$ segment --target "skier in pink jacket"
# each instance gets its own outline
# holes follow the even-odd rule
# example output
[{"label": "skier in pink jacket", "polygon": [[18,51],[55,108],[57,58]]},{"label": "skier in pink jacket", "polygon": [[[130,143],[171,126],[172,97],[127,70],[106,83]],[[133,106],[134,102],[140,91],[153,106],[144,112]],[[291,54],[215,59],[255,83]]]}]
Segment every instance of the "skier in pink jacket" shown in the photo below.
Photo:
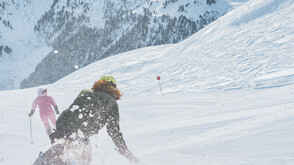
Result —
[{"label": "skier in pink jacket", "polygon": [[49,96],[47,96],[47,89],[40,88],[37,90],[38,96],[33,102],[31,112],[27,115],[30,117],[33,115],[38,104],[39,107],[40,117],[45,127],[46,131],[46,132],[49,136],[51,133],[51,129],[49,123],[49,119],[54,126],[56,129],[56,118],[52,107],[53,105],[56,113],[57,114],[59,114],[58,108],[53,98]]}]

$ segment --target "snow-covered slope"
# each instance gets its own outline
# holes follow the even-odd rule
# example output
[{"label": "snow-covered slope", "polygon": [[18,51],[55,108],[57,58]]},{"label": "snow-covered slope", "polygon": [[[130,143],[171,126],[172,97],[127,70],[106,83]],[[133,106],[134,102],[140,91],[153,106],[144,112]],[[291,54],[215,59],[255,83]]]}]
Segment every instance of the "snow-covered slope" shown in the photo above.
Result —
[{"label": "snow-covered slope", "polygon": [[[191,35],[203,27],[221,16],[239,4],[237,2],[243,2],[248,0],[227,0],[223,1],[207,0],[188,1],[168,0],[106,0],[95,0],[81,1],[77,0],[59,1],[53,1],[7,0],[0,4],[0,90],[15,89],[22,88],[51,83],[76,70],[72,67],[76,64],[80,68],[100,59],[112,55],[146,46],[179,42]],[[54,49],[58,49],[59,53],[53,53]]]},{"label": "snow-covered slope", "polygon": [[187,0],[90,0],[86,1],[74,0],[56,1],[46,13],[41,18],[35,28],[35,31],[46,39],[59,53],[57,54],[50,53],[37,65],[35,70],[28,78],[21,82],[21,88],[31,87],[55,82],[61,78],[75,71],[75,65],[81,68],[99,60],[103,58],[144,47],[164,44],[177,43],[187,38],[226,13],[233,8],[232,1],[240,2],[240,0],[224,0],[220,1],[212,0],[199,0],[195,1]]},{"label": "snow-covered slope", "polygon": [[[155,47],[144,48],[108,58],[92,64],[68,76],[53,84],[47,86],[49,95],[54,97],[61,110],[68,107],[81,89],[90,87],[101,76],[111,74],[117,78],[118,87],[123,93],[122,100],[118,102],[120,107],[121,127],[126,142],[131,150],[140,158],[143,165],[176,165],[180,164],[191,165],[208,165],[223,164],[227,165],[294,164],[294,134],[293,129],[294,111],[294,86],[293,81],[294,60],[292,47],[294,35],[293,21],[294,2],[290,0],[251,0],[210,25],[181,43]],[[44,151],[50,147],[49,140],[37,114],[32,117],[34,145],[30,145],[30,133],[28,113],[32,101],[36,95],[36,88],[0,92],[0,147],[0,164],[6,165],[17,164],[31,164],[38,155],[40,151]],[[93,149],[93,159],[92,164],[123,165],[130,163],[114,150],[114,145],[103,128],[98,135],[91,138]],[[164,95],[162,97],[156,78],[157,74],[162,77],[161,82]]]},{"label": "snow-covered slope", "polygon": [[[294,111],[293,96],[294,86],[289,86],[269,89],[217,92],[191,92],[167,94],[165,96],[157,95],[130,97],[124,97],[119,101],[121,130],[128,146],[140,159],[142,165],[151,165],[155,164],[166,165],[177,165],[181,164],[190,165],[214,165],[218,164],[229,165],[258,165],[262,164],[273,165],[278,165],[294,164],[294,134],[293,129]],[[44,152],[51,146],[37,112],[32,118],[33,144],[31,144],[29,119],[27,115],[30,110],[30,104],[36,96],[36,88],[30,89],[0,92],[1,113],[0,118],[0,165],[7,165],[21,164],[30,165],[38,156],[40,151]],[[98,134],[91,138],[93,158],[92,165],[100,164],[109,165],[127,165],[131,164],[113,148],[115,147],[111,139],[103,128]],[[54,97],[60,109],[63,110],[71,104],[79,89],[74,84],[66,88],[47,86],[49,94]],[[77,92],[68,91],[69,87]]]},{"label": "snow-covered slope", "polygon": [[[162,77],[161,82],[165,92],[214,90],[227,90],[247,88],[264,88],[288,85],[294,83],[294,53],[293,49],[294,41],[293,15],[289,14],[293,12],[293,5],[292,1],[285,0],[281,1],[259,1],[247,3],[216,21],[186,40],[178,44],[172,44],[163,46],[146,48],[124,53],[120,55],[108,58],[92,64],[83,69],[79,70],[55,83],[58,86],[72,85],[74,83],[82,88],[88,87],[96,80],[99,75],[113,75],[122,81],[122,87],[127,94],[135,95],[142,94],[150,94],[157,91],[157,82],[153,82],[158,74]],[[82,79],[86,77],[89,79]]]},{"label": "snow-covered slope", "polygon": [[41,39],[36,36],[34,32],[34,27],[37,22],[41,17],[44,12],[49,9],[52,2],[48,0],[49,1],[6,0],[0,3],[0,50],[2,45],[9,47],[10,49],[9,53],[4,52],[1,57],[1,49],[0,52],[0,90],[14,89],[19,88],[20,81],[26,78],[30,72],[34,71],[35,66],[47,55],[50,50]]}]

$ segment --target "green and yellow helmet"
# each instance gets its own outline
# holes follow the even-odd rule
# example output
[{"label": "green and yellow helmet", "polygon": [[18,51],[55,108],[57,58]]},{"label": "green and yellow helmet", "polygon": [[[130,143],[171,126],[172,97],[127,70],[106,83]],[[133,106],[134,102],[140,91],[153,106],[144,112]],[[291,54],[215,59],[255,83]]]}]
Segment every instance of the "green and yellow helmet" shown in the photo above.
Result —
[{"label": "green and yellow helmet", "polygon": [[104,82],[109,82],[115,89],[116,87],[116,81],[114,77],[110,76],[104,76],[102,77],[98,80],[106,81]]}]

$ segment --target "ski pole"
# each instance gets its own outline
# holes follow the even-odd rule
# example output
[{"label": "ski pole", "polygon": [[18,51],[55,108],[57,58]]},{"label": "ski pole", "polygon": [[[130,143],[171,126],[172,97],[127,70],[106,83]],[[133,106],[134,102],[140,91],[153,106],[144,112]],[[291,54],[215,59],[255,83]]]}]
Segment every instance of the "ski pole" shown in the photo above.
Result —
[{"label": "ski pole", "polygon": [[30,127],[31,139],[31,144],[33,144],[33,140],[32,131],[32,127],[31,116],[30,119]]}]

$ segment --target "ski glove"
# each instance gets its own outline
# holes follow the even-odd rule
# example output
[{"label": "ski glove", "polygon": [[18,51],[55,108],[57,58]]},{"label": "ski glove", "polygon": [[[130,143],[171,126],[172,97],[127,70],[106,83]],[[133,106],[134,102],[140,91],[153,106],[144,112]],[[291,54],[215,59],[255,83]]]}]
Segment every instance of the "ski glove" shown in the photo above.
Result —
[{"label": "ski glove", "polygon": [[139,158],[137,157],[131,152],[127,149],[124,153],[121,154],[126,157],[128,160],[129,158],[130,163],[137,164],[141,163],[140,162]]},{"label": "ski glove", "polygon": [[60,113],[57,106],[54,107],[56,114],[60,114]]},{"label": "ski glove", "polygon": [[32,109],[31,111],[28,115],[30,118],[34,113],[34,111]]}]

